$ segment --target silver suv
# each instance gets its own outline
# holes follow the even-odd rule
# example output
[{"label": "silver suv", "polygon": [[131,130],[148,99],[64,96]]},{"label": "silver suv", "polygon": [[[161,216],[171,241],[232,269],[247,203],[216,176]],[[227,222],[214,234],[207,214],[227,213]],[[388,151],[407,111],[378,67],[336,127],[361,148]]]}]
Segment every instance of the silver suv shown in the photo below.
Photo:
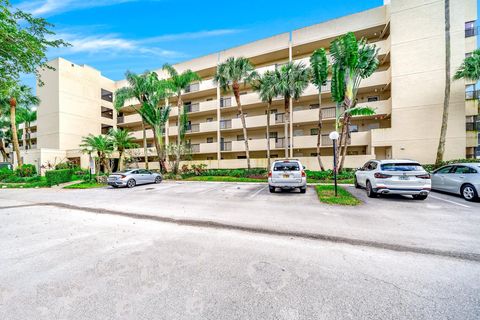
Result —
[{"label": "silver suv", "polygon": [[304,172],[305,167],[301,164],[299,160],[287,159],[285,160],[277,160],[272,163],[268,176],[269,189],[271,193],[275,192],[277,187],[283,190],[290,190],[298,188],[302,194],[306,192],[307,182],[305,171]]}]

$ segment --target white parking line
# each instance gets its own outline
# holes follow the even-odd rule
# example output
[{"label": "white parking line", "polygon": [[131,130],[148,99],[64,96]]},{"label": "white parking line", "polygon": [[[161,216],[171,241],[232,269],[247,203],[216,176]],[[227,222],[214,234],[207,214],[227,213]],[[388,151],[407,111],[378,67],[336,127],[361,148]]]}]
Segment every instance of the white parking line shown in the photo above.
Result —
[{"label": "white parking line", "polygon": [[467,208],[470,208],[470,206],[462,204],[449,200],[434,196],[430,194],[429,197],[443,201],[454,204],[460,206]]},{"label": "white parking line", "polygon": [[249,196],[249,198],[253,198],[259,194],[261,192],[267,188],[269,186],[265,186],[261,188],[255,192],[253,194]]}]

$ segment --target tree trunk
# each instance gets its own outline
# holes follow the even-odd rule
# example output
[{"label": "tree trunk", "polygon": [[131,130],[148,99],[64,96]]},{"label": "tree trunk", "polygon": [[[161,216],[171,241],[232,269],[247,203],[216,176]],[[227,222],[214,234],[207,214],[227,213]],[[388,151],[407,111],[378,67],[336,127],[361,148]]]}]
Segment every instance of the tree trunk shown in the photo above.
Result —
[{"label": "tree trunk", "polygon": [[317,142],[317,157],[319,165],[321,171],[324,171],[325,169],[321,159],[321,151],[320,153],[321,139],[323,123],[322,106],[321,90],[320,92],[319,90],[319,118],[318,123]]},{"label": "tree trunk", "polygon": [[177,134],[177,145],[173,171],[175,175],[178,174],[181,152],[181,145],[182,143],[180,135],[181,119],[181,114],[186,111],[184,110],[183,109],[183,103],[182,99],[181,94],[178,94],[178,99],[177,103],[178,109],[178,114],[177,129],[178,127]]},{"label": "tree trunk", "polygon": [[289,137],[288,130],[289,110],[289,98],[285,97],[284,102],[285,109],[284,116],[284,142],[285,158],[289,158],[288,153],[289,144],[288,135]]},{"label": "tree trunk", "polygon": [[450,0],[445,0],[445,58],[446,56],[445,65],[445,88],[442,120],[440,136],[436,157],[435,165],[439,167],[442,163],[444,157],[446,137],[448,123],[450,94],[451,79],[450,61],[451,53],[450,46],[451,48],[450,37]]},{"label": "tree trunk", "polygon": [[145,122],[142,118],[142,125],[143,137],[144,155],[145,168],[148,170],[149,168],[148,157],[147,142],[146,133]]},{"label": "tree trunk", "polygon": [[246,125],[245,116],[243,112],[243,110],[240,99],[239,88],[239,84],[235,82],[234,82],[232,86],[234,94],[237,104],[238,111],[240,114],[243,129],[243,133],[245,145],[245,149],[247,161],[247,168],[250,169],[251,167],[250,162],[250,158],[248,140],[247,130]]},{"label": "tree trunk", "polygon": [[13,97],[11,97],[10,102],[10,117],[11,127],[12,137],[13,147],[15,151],[17,159],[17,163],[18,167],[22,166],[23,162],[20,155],[20,151],[18,137],[16,125],[16,99]]},{"label": "tree trunk", "polygon": [[5,146],[3,140],[4,139],[0,139],[0,154],[2,155],[3,161],[7,162],[9,161],[9,157],[6,151]]},{"label": "tree trunk", "polygon": [[160,172],[164,173],[166,171],[161,143],[162,144],[161,138],[162,139],[161,135],[158,134],[157,130],[152,129],[153,131],[155,147],[156,147],[157,155],[159,164]]},{"label": "tree trunk", "polygon": [[124,169],[124,150],[119,150],[119,158],[118,169],[119,171],[123,171]]},{"label": "tree trunk", "polygon": [[267,146],[267,170],[271,169],[270,168],[270,113],[271,101],[269,101],[267,105],[267,124],[266,128]]},{"label": "tree trunk", "polygon": [[345,132],[345,137],[343,143],[344,145],[342,151],[342,155],[340,164],[338,168],[338,171],[342,171],[343,169],[344,164],[347,152],[350,135],[350,125],[349,127],[351,115],[345,115],[344,118],[344,131],[342,128],[342,133]]}]

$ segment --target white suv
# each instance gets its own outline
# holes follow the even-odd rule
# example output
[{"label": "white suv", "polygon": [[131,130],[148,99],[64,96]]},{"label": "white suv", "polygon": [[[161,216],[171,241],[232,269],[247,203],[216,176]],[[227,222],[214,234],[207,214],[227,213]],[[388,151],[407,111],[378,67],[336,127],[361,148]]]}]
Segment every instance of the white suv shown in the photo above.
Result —
[{"label": "white suv", "polygon": [[270,170],[268,174],[268,178],[269,188],[271,193],[275,192],[276,188],[280,188],[283,190],[289,190],[299,188],[301,193],[305,193],[307,185],[306,175],[304,169],[306,168],[297,160],[290,160],[278,160],[273,162]]},{"label": "white suv", "polygon": [[358,169],[355,173],[355,188],[365,187],[368,197],[374,198],[379,194],[391,194],[412,195],[414,199],[422,200],[426,199],[431,189],[431,179],[430,175],[418,162],[410,160],[370,160],[363,167]]}]

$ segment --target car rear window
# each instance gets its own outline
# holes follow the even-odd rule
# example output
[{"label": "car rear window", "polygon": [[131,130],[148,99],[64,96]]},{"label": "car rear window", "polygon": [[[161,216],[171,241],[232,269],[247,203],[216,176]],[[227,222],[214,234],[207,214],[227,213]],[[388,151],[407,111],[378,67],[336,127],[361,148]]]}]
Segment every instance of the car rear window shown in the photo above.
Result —
[{"label": "car rear window", "polygon": [[388,163],[384,164],[381,164],[381,170],[384,171],[423,171],[424,169],[420,164],[416,163]]},{"label": "car rear window", "polygon": [[274,171],[299,171],[300,169],[299,164],[296,162],[278,162],[280,163],[275,163],[274,167]]}]

